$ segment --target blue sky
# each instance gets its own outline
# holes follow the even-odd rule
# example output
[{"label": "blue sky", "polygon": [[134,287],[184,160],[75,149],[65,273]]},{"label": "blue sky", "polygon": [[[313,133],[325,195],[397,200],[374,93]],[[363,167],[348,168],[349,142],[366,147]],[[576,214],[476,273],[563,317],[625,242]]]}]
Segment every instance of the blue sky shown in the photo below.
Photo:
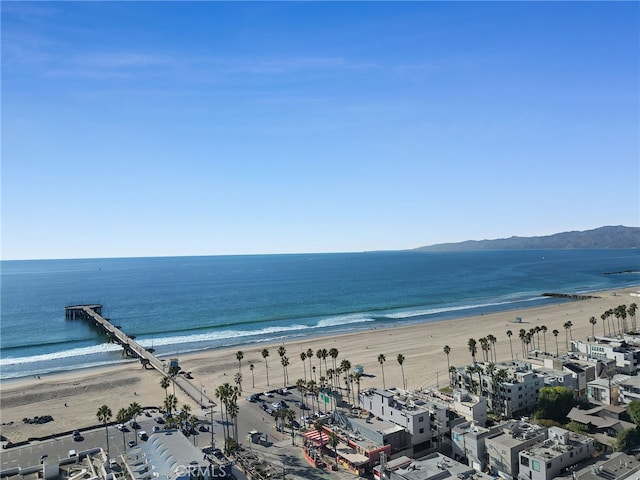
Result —
[{"label": "blue sky", "polygon": [[318,2],[182,2],[2,2],[2,259],[323,252],[404,249],[437,243],[547,234],[610,225],[640,226],[639,9],[638,2],[473,2]]}]

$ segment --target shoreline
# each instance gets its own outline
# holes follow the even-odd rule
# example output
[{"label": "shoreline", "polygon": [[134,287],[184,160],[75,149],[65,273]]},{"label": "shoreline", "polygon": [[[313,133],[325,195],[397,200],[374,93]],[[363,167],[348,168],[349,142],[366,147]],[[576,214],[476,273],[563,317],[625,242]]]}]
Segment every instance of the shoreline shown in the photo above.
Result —
[{"label": "shoreline", "polygon": [[[504,304],[500,302],[468,306],[430,313],[423,313],[413,316],[399,317],[394,320],[388,320],[388,324],[376,322],[362,322],[359,327],[346,330],[340,330],[340,325],[335,325],[338,332],[333,333],[325,331],[308,331],[282,339],[277,344],[307,341],[340,335],[348,335],[368,332],[374,330],[410,327],[424,324],[428,325],[446,321],[459,320],[471,317],[519,311],[545,306],[561,305],[565,303],[593,298],[593,294],[597,294],[599,290],[583,290],[578,293],[567,294],[563,293],[546,292],[530,298],[518,300]],[[61,375],[88,370],[121,366],[138,360],[115,360],[113,361],[100,361],[82,366],[65,366],[42,373],[32,372],[18,376],[11,376],[4,378],[0,375],[0,385],[18,382],[39,376],[48,378],[54,375]],[[196,355],[213,350],[236,349],[250,349],[265,345],[273,345],[277,341],[273,339],[252,341],[230,345],[220,345],[188,349],[181,352],[179,348],[174,352],[156,353],[156,358],[167,359],[178,356]],[[629,290],[640,289],[640,284],[617,289],[611,291]],[[527,305],[531,301],[535,305]],[[179,343],[175,346],[187,345]]]},{"label": "shoreline", "polygon": [[[318,349],[338,348],[337,363],[348,358],[352,366],[363,365],[365,375],[361,380],[361,389],[383,386],[383,374],[386,387],[406,385],[411,389],[433,386],[445,386],[448,382],[448,363],[458,366],[471,362],[467,344],[469,338],[478,339],[489,334],[498,337],[495,347],[498,360],[511,360],[511,345],[515,357],[522,358],[518,330],[545,325],[548,329],[545,338],[548,352],[555,353],[557,340],[560,354],[564,349],[566,331],[562,326],[568,321],[572,321],[571,337],[584,338],[591,335],[592,327],[588,318],[596,316],[595,334],[602,334],[601,313],[620,304],[638,303],[639,297],[629,296],[639,290],[637,286],[627,288],[594,292],[595,298],[577,300],[442,320],[374,328],[370,330],[297,339],[276,343],[253,344],[190,352],[178,356],[181,368],[194,374],[191,383],[213,398],[216,387],[226,382],[234,385],[234,375],[241,367],[243,395],[283,387],[284,372],[277,351],[278,346],[285,346],[288,359],[289,386],[299,378],[311,377],[309,358],[303,363],[299,355],[311,348],[314,353],[310,363],[317,369],[316,382],[327,367],[332,369],[332,358],[328,357],[326,363],[319,361],[315,354]],[[165,392],[160,386],[161,373],[143,368],[135,361],[124,364],[101,366],[42,375],[39,380],[32,377],[18,377],[0,381],[1,434],[14,443],[95,424],[97,406],[109,404],[115,418],[118,410],[135,401],[144,407],[157,407],[163,403]],[[24,424],[21,419],[51,414],[55,421],[40,425]],[[177,390],[179,405],[189,404],[194,412],[199,406]],[[260,353],[266,347],[270,353],[267,359],[269,382],[267,386],[265,360]],[[244,357],[240,365],[235,353],[243,350]],[[449,358],[442,352],[445,344],[451,348]],[[377,359],[381,353],[387,360],[381,366]],[[402,367],[397,360],[398,353],[405,357]],[[507,329],[514,333],[510,343],[506,333]],[[552,336],[553,329],[560,331],[557,337]],[[522,318],[520,324],[513,321],[518,317]]]}]

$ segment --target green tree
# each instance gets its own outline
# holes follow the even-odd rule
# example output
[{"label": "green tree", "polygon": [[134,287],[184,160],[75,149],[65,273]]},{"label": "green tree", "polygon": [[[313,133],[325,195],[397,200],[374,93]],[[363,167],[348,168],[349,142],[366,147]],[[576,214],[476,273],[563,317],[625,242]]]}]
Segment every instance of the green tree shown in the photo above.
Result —
[{"label": "green tree", "polygon": [[102,405],[98,410],[96,414],[99,421],[103,424],[105,428],[106,444],[107,454],[107,458],[110,458],[109,449],[109,441],[107,425],[110,420],[111,420],[112,416],[112,412],[110,408],[106,405]]},{"label": "green tree", "polygon": [[263,348],[265,349],[262,349],[261,354],[265,362],[266,378],[267,382],[267,386],[269,386],[269,382],[268,369],[267,357],[269,356],[269,351],[267,348]]},{"label": "green tree", "polygon": [[569,412],[576,404],[574,398],[572,389],[567,387],[558,386],[554,387],[544,387],[540,389],[538,400],[538,409],[535,414],[536,418],[553,420],[562,423],[566,423],[566,417]]},{"label": "green tree", "polygon": [[133,402],[129,405],[128,409],[130,417],[136,422],[137,422],[137,416],[141,415],[143,412],[143,410],[139,403],[135,402]]},{"label": "green tree", "polygon": [[636,428],[632,428],[621,431],[618,435],[616,439],[615,446],[615,451],[624,451],[636,447],[640,445],[640,431]]},{"label": "green tree", "polygon": [[640,401],[636,400],[632,401],[628,404],[627,411],[631,419],[636,425],[640,427]]},{"label": "green tree", "polygon": [[406,383],[403,365],[405,359],[404,355],[400,353],[397,357],[397,360],[401,368],[402,379],[403,383],[403,389],[406,390]]},{"label": "green tree", "polygon": [[305,352],[301,352],[300,354],[300,358],[302,362],[304,371],[304,379],[305,383],[307,381],[306,366],[306,359],[307,357]]},{"label": "green tree", "polygon": [[591,316],[589,319],[589,323],[591,324],[592,328],[592,340],[595,340],[595,326],[597,322],[595,316]]},{"label": "green tree", "polygon": [[252,388],[255,388],[255,380],[254,373],[255,365],[252,363],[250,363],[249,367],[252,377]]},{"label": "green tree", "polygon": [[476,363],[476,358],[475,358],[477,351],[477,343],[475,339],[471,338],[470,338],[467,343],[468,349],[472,356],[472,359],[473,363]]},{"label": "green tree", "polygon": [[[123,424],[124,425],[130,418],[129,412],[128,409],[124,408],[120,408],[117,413],[116,416],[116,420],[119,424]],[[123,427],[121,430],[123,438],[123,451],[126,451],[126,445],[125,430]],[[167,377],[162,377],[165,378]]]},{"label": "green tree", "polygon": [[174,410],[176,409],[178,401],[176,396],[172,394],[169,394],[165,399],[164,403],[164,407],[167,412],[169,417],[171,417]]},{"label": "green tree", "polygon": [[377,359],[380,365],[381,365],[382,375],[383,385],[383,389],[386,389],[385,379],[384,370],[384,363],[386,360],[386,359],[385,355],[381,353],[381,354],[378,355]]},{"label": "green tree", "polygon": [[513,334],[512,330],[507,330],[506,335],[507,335],[509,339],[512,362],[514,359],[513,350],[512,346],[512,342],[511,338]]},{"label": "green tree", "polygon": [[338,469],[337,446],[339,443],[339,438],[335,432],[331,431],[329,434],[328,441],[328,445],[332,448],[334,452],[334,456],[335,460],[336,470]]},{"label": "green tree", "polygon": [[236,359],[237,359],[239,364],[239,368],[238,372],[241,373],[241,364],[243,357],[244,359],[244,354],[242,351],[238,351],[236,354]]},{"label": "green tree", "polygon": [[160,385],[165,391],[165,398],[167,397],[168,393],[168,387],[170,386],[171,382],[171,381],[167,376],[163,376],[160,380]]},{"label": "green tree", "polygon": [[555,338],[556,348],[556,356],[559,356],[559,354],[558,339],[559,331],[556,329],[555,328],[552,332]]}]

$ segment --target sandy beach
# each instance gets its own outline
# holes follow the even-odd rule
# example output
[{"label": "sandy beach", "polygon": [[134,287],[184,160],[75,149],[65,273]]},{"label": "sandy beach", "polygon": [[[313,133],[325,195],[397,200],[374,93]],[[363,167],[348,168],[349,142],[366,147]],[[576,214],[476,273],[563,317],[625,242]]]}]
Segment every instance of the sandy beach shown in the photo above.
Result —
[{"label": "sandy beach", "polygon": [[[565,343],[565,322],[572,321],[572,338],[586,339],[591,333],[590,316],[597,319],[596,334],[602,334],[601,316],[604,311],[622,304],[638,303],[638,297],[629,295],[639,288],[593,293],[596,297],[559,304],[415,325],[289,342],[283,344],[290,362],[288,369],[290,385],[306,375],[299,353],[312,350],[337,348],[339,352],[337,360],[348,359],[352,365],[363,365],[365,375],[361,381],[361,389],[383,386],[382,369],[378,361],[379,354],[385,354],[384,373],[386,387],[402,386],[402,371],[397,359],[399,353],[405,357],[403,367],[408,389],[447,384],[447,358],[443,351],[445,344],[451,348],[450,365],[462,365],[472,361],[467,345],[469,338],[477,339],[492,334],[497,338],[496,351],[498,360],[511,360],[511,353],[507,330],[512,330],[513,353],[521,357],[521,345],[518,335],[519,330],[545,325],[548,329],[546,336],[547,351],[555,353],[556,345],[552,330],[557,329],[560,333],[557,338],[561,354]],[[97,424],[96,413],[99,406],[107,404],[115,416],[118,410],[136,402],[144,407],[161,406],[165,393],[160,385],[161,373],[142,369],[137,361],[125,365],[91,369],[0,383],[0,419],[3,436],[14,443],[34,437],[40,437]],[[226,382],[233,384],[234,375],[238,370],[237,351],[242,349],[243,394],[281,387],[283,383],[283,371],[277,349],[280,345],[254,345],[205,351],[182,355],[179,359],[181,368],[193,373],[192,383],[212,398],[216,387]],[[22,419],[51,414],[54,420],[44,424],[24,424]],[[187,403],[197,412],[197,405],[177,390],[179,405]],[[266,378],[265,362],[261,354],[263,348],[268,348],[269,386]],[[319,369],[319,360],[314,356],[311,363]],[[306,374],[309,379],[309,360],[305,360]],[[515,317],[521,317],[521,323],[514,323]],[[253,376],[249,368],[250,363],[254,365]],[[326,365],[331,368],[330,356]],[[542,333],[539,340],[544,347]]]}]

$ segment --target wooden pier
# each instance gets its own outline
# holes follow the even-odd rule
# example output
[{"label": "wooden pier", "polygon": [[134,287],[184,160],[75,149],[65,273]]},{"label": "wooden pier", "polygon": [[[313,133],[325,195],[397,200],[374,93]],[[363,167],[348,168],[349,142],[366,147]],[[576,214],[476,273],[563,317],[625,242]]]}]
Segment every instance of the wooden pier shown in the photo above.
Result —
[{"label": "wooden pier", "polygon": [[198,388],[187,379],[178,375],[171,378],[168,371],[168,366],[155,356],[151,350],[145,348],[135,341],[134,337],[126,334],[118,327],[113,325],[110,321],[102,316],[102,305],[96,304],[90,305],[74,305],[65,307],[65,314],[67,319],[78,319],[89,320],[97,328],[109,337],[111,342],[117,343],[122,346],[125,354],[134,358],[138,358],[145,368],[152,367],[163,375],[172,379],[178,387],[194,401],[204,407],[215,406],[215,402],[209,398]]}]

